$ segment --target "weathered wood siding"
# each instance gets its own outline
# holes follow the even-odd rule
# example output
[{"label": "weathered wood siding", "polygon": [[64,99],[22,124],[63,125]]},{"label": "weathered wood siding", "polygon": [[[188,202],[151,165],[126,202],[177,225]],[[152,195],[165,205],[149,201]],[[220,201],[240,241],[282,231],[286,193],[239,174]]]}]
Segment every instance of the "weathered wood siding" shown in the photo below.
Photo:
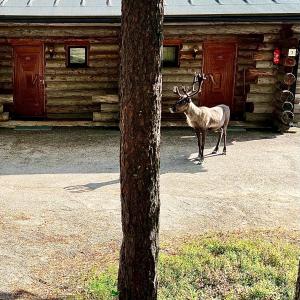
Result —
[{"label": "weathered wood siding", "polygon": [[4,103],[4,109],[8,109],[5,107],[12,106],[13,82],[13,70],[12,63],[13,65],[12,54],[12,47],[9,45],[5,44],[5,40],[0,39],[0,103],[1,107]]},{"label": "weathered wood siding", "polygon": [[[49,118],[61,118],[92,119],[92,113],[99,120],[114,120],[118,114],[118,103],[100,105],[102,101],[92,101],[101,95],[118,95],[119,54],[119,25],[80,25],[76,24],[60,25],[16,25],[0,24],[0,94],[12,94],[12,48],[8,44],[10,39],[38,39],[45,42],[45,69],[47,112]],[[216,23],[212,24],[165,24],[164,35],[165,40],[179,40],[183,43],[180,53],[180,68],[163,68],[163,99],[162,103],[163,121],[183,120],[184,116],[179,114],[170,114],[167,109],[177,99],[172,90],[174,85],[190,85],[194,73],[202,70],[202,45],[204,40],[236,40],[238,46],[236,78],[233,118],[244,119],[251,121],[264,121],[272,118],[272,101],[277,75],[272,62],[274,48],[280,36],[281,24],[258,24],[249,23],[235,24]],[[90,42],[89,68],[66,68],[65,44],[71,40],[81,40]],[[54,45],[55,53],[54,58],[50,58],[47,45]],[[200,50],[194,59],[193,53],[194,47]],[[300,94],[300,82],[298,78],[297,99]]]}]

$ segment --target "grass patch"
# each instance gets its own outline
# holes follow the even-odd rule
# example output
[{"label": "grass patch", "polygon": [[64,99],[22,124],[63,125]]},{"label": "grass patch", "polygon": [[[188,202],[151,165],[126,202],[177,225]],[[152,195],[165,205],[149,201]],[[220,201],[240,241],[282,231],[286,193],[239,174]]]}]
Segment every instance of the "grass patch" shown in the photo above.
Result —
[{"label": "grass patch", "polygon": [[[236,236],[220,236],[204,237],[185,243],[175,250],[169,247],[161,249],[159,260],[159,300],[168,300],[220,299],[229,300],[237,299],[248,300],[257,300],[261,299],[272,300],[292,300],[294,291],[297,274],[298,259],[300,251],[298,246],[277,239],[271,240],[263,240],[258,237],[244,238]],[[87,288],[87,298],[103,300],[116,299],[117,289],[117,266],[112,266],[103,272],[94,276],[89,280]]]}]

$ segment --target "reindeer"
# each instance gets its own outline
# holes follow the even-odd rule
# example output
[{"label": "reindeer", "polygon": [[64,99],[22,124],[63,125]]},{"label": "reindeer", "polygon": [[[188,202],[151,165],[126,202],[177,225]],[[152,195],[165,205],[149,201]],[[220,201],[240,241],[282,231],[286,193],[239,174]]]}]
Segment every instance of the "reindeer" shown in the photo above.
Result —
[{"label": "reindeer", "polygon": [[[223,135],[224,137],[224,143],[223,154],[226,155],[226,145],[227,129],[230,117],[230,111],[229,107],[223,104],[210,108],[203,106],[198,107],[192,102],[191,98],[195,95],[201,92],[202,86],[205,80],[210,79],[214,82],[213,76],[210,74],[205,75],[203,74],[195,74],[191,91],[188,87],[182,87],[183,95],[179,90],[178,86],[175,86],[173,91],[181,98],[170,108],[170,113],[180,112],[185,113],[188,125],[194,129],[196,133],[198,141],[199,155],[200,164],[204,159],[204,148],[206,139],[207,131],[210,130],[215,132],[219,132],[218,140],[212,154],[216,154],[219,149],[219,145]],[[196,91],[195,87],[195,83],[198,83],[198,87]]]}]

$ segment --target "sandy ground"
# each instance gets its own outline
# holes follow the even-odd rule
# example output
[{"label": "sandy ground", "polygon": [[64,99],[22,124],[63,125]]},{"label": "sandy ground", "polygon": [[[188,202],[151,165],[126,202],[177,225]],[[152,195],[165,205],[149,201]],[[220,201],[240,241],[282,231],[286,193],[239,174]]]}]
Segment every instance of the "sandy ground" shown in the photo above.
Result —
[{"label": "sandy ground", "polygon": [[[0,155],[1,159],[0,180],[0,299],[22,299],[33,293],[37,299],[52,299],[50,295],[67,295],[79,288],[78,279],[95,265],[100,265],[110,259],[118,248],[121,238],[119,184],[119,134],[118,130],[83,129],[57,129],[50,131],[25,132],[0,129]],[[163,130],[162,139],[161,178],[161,237],[162,241],[189,234],[197,234],[213,230],[273,229],[300,230],[300,130],[282,135],[266,132],[230,132],[227,155],[207,157],[203,165],[198,165],[193,159],[197,154],[196,138],[190,129],[174,130]],[[211,152],[217,136],[211,135],[207,142],[206,153]]]}]

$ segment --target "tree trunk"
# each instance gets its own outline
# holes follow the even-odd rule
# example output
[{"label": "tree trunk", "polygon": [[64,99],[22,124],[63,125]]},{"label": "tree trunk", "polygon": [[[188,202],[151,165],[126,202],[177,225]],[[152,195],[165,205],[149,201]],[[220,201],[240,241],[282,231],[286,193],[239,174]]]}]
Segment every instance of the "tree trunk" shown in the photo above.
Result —
[{"label": "tree trunk", "polygon": [[296,287],[295,297],[295,300],[300,300],[300,260],[299,262],[298,276],[297,280]]},{"label": "tree trunk", "polygon": [[160,204],[159,195],[159,170],[161,99],[162,83],[161,67],[163,10],[163,0],[122,0],[122,20],[121,33],[122,37],[121,52],[121,76],[120,85],[121,107],[121,151],[120,156],[121,178],[121,196],[123,240],[120,255],[119,276],[118,281],[119,299],[134,300],[157,299],[157,266],[159,219]]}]

